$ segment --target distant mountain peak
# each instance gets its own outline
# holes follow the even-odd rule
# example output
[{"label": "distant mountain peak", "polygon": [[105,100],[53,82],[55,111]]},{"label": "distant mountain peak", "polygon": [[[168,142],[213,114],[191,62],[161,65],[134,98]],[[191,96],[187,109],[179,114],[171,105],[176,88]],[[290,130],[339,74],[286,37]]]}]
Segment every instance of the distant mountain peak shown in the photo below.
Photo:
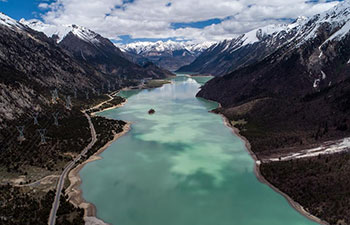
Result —
[{"label": "distant mountain peak", "polygon": [[163,68],[173,71],[177,70],[177,69],[194,61],[196,57],[214,44],[214,42],[193,43],[189,42],[180,42],[169,40],[168,41],[146,42],[136,42],[124,45],[116,45],[121,48],[123,52],[130,54],[134,59],[132,60],[142,64],[146,59]]},{"label": "distant mountain peak", "polygon": [[197,44],[188,42],[178,42],[170,40],[166,41],[148,42],[135,42],[128,44],[119,46],[126,51],[130,51],[135,53],[138,54],[146,54],[150,52],[164,52],[169,51],[186,50],[190,53],[192,54],[196,54],[203,51],[208,48],[215,43],[213,42],[205,42]]}]

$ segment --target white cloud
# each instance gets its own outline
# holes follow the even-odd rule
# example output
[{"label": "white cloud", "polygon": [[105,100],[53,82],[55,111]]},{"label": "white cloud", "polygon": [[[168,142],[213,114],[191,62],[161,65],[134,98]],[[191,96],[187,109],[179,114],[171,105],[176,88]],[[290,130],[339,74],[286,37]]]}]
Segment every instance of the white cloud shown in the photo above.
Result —
[{"label": "white cloud", "polygon": [[[50,9],[43,17],[46,23],[57,24],[78,24],[89,28],[109,38],[116,39],[121,35],[129,35],[133,38],[176,38],[180,40],[187,39],[196,41],[215,40],[221,40],[225,38],[231,38],[238,34],[272,23],[280,23],[281,19],[288,18],[295,18],[301,15],[310,16],[328,9],[338,3],[322,1],[318,3],[307,3],[306,0],[214,0],[171,0],[167,1],[151,0],[135,0],[134,2],[123,4],[123,0],[57,0],[49,5],[46,3],[41,3],[41,8],[48,8]],[[222,23],[214,25],[208,26],[202,29],[194,28],[187,28],[175,29],[170,25],[173,23],[188,23],[208,20],[214,18],[225,19]],[[171,3],[169,8],[167,3]]]},{"label": "white cloud", "polygon": [[49,4],[47,3],[41,3],[37,6],[41,9],[48,9],[49,8]]}]

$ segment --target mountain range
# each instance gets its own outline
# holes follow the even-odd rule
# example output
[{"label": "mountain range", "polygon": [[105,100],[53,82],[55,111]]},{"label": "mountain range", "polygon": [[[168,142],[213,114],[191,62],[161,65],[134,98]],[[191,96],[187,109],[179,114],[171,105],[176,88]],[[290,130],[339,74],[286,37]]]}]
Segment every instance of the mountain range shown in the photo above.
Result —
[{"label": "mountain range", "polygon": [[56,41],[59,46],[73,54],[76,59],[82,62],[87,62],[101,72],[115,76],[127,76],[130,78],[139,78],[147,77],[160,78],[172,75],[169,71],[154,66],[150,67],[148,63],[146,67],[136,64],[130,60],[129,56],[125,54],[108,39],[103,37],[95,32],[83,27],[75,25],[64,25],[58,26],[46,24],[38,20],[33,20],[27,21],[23,19],[19,21],[35,30],[43,32],[49,37],[51,37]]},{"label": "mountain range", "polygon": [[201,53],[215,43],[213,42],[204,42],[199,44],[195,44],[187,42],[177,42],[169,40],[165,42],[161,41],[153,42],[136,42],[119,46],[133,58],[135,62],[142,64],[146,60],[150,61],[163,68],[172,71],[174,71],[185,65],[192,63]]},{"label": "mountain range", "polygon": [[252,64],[259,61],[270,54],[293,37],[298,28],[307,18],[302,16],[290,24],[278,24],[270,25],[256,29],[244,34],[238,36],[230,40],[225,40],[219,43],[213,45],[201,54],[190,64],[179,68],[178,72],[188,72],[218,76],[222,76],[239,68]]},{"label": "mountain range", "polygon": [[6,126],[5,121],[13,120],[26,114],[30,115],[35,111],[40,111],[49,104],[50,91],[57,89],[72,94],[72,90],[76,89],[80,92],[90,91],[103,85],[106,89],[108,84],[115,84],[120,87],[120,79],[164,78],[173,74],[149,63],[143,67],[128,60],[120,49],[115,46],[111,41],[92,31],[82,27],[74,25],[63,26],[59,28],[44,24],[39,21],[27,21],[23,20],[19,22],[1,13],[0,18],[0,69],[1,101],[0,122],[2,127]]}]

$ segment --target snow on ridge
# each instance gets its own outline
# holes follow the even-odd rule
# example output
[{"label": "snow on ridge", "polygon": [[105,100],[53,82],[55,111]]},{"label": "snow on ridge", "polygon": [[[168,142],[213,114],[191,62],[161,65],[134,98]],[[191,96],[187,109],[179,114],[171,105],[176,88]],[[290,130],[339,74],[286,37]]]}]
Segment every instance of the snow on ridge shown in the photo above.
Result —
[{"label": "snow on ridge", "polygon": [[294,29],[297,29],[301,27],[308,19],[307,17],[303,16],[299,16],[293,23],[287,24],[272,24],[262,27],[254,29],[244,34],[238,36],[230,40],[225,40],[219,43],[217,46],[222,46],[222,48],[221,52],[229,51],[231,53],[247,45],[253,44],[260,41],[264,38],[268,36],[271,36],[276,37],[283,31],[288,33]]},{"label": "snow on ridge", "polygon": [[101,42],[96,38],[100,35],[84,27],[79,26],[75,25],[69,25],[69,27],[72,27],[72,33],[82,39],[88,42],[97,43]]},{"label": "snow on ridge", "polygon": [[186,50],[190,52],[190,53],[201,52],[212,46],[215,43],[211,42],[204,42],[199,44],[195,44],[188,42],[179,42],[168,40],[169,41],[145,42],[135,42],[128,44],[124,45],[120,45],[119,47],[127,51],[133,51],[138,54],[152,52],[152,51],[159,52],[171,51],[182,50]]},{"label": "snow on ridge", "polygon": [[326,23],[330,24],[331,28],[333,29],[339,27],[341,27],[341,29],[333,34],[330,38],[325,41],[321,46],[325,43],[329,41],[334,39],[338,39],[338,40],[342,38],[349,32],[350,28],[350,24],[348,24],[350,20],[350,1],[344,1],[337,4],[337,5],[330,9],[320,14],[318,14],[312,17],[307,21],[306,20],[306,24],[311,21],[313,22],[313,25],[310,31],[306,26],[305,30],[304,30],[306,34],[307,33],[306,37],[302,38],[305,40],[302,43],[317,36],[317,32],[319,28],[322,24]]},{"label": "snow on ridge", "polygon": [[0,25],[4,25],[10,28],[18,28],[22,29],[23,27],[22,25],[15,20],[1,12],[0,13]]},{"label": "snow on ridge", "polygon": [[260,41],[261,38],[271,35],[277,35],[281,32],[283,31],[288,32],[294,29],[302,26],[308,19],[307,17],[303,16],[299,16],[295,21],[289,24],[273,24],[269,25],[259,28],[253,30],[245,34],[246,39],[245,40],[243,44],[243,45],[250,44]]},{"label": "snow on ridge", "polygon": [[243,45],[252,44],[261,40],[263,37],[274,34],[286,29],[287,27],[287,25],[283,25],[285,24],[281,25],[267,25],[267,26],[256,29],[244,34],[245,41],[244,39]]},{"label": "snow on ridge", "polygon": [[59,36],[57,42],[59,43],[60,42],[71,32],[76,36],[85,41],[94,43],[98,43],[99,41],[97,38],[98,34],[84,27],[70,24],[66,25],[60,25],[46,24],[39,20],[35,19],[29,20],[21,19],[20,22],[21,23],[37,31],[45,33],[47,37],[52,37],[55,35]]},{"label": "snow on ridge", "polygon": [[348,21],[343,25],[341,29],[340,29],[336,32],[329,38],[325,41],[328,42],[326,41],[336,40],[340,40],[344,38],[350,31],[350,20]]}]

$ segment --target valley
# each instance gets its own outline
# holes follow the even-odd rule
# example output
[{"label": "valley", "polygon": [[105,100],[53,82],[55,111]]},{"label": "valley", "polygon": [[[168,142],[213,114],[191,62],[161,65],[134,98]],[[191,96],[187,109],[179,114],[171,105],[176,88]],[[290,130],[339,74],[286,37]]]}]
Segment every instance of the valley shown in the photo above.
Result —
[{"label": "valley", "polygon": [[[100,156],[99,160],[86,164],[80,172],[81,180],[82,198],[96,206],[96,213],[88,214],[98,218],[109,224],[116,224],[120,222],[124,224],[162,224],[166,223],[171,224],[211,224],[219,219],[221,224],[238,224],[244,223],[279,224],[282,219],[288,218],[285,224],[316,224],[295,211],[282,196],[257,180],[254,173],[254,162],[245,147],[244,143],[226,127],[221,116],[207,112],[218,106],[217,103],[207,101],[194,97],[199,87],[212,77],[191,77],[179,75],[171,83],[152,90],[131,90],[119,92],[121,97],[127,97],[127,103],[122,107],[102,112],[99,115],[114,119],[118,118],[131,122],[131,130],[108,147]],[[157,111],[153,116],[146,113],[151,106]],[[124,204],[115,204],[120,201]],[[251,217],[252,212],[256,217]]]},{"label": "valley", "polygon": [[[259,3],[246,5],[247,1],[218,2],[209,4],[202,2],[169,2],[154,10],[145,10],[151,2],[137,1],[79,3],[79,7],[71,8],[67,4],[76,5],[78,1],[54,1],[35,3],[35,7],[41,10],[24,15],[18,13],[14,18],[0,12],[0,224],[99,225],[113,224],[134,225],[214,225],[273,225],[350,224],[350,182],[347,175],[350,171],[350,1],[299,1],[290,8],[282,2]],[[0,1],[0,6],[16,4],[9,1]]]}]

